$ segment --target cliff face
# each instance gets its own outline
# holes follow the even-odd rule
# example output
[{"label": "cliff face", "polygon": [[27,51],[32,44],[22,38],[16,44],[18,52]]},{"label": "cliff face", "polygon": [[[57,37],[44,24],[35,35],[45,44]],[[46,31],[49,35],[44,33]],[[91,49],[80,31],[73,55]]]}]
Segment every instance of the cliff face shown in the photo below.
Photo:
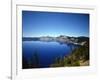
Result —
[{"label": "cliff face", "polygon": [[89,66],[89,44],[87,41],[86,43],[78,48],[77,48],[74,50],[73,50],[71,54],[67,56],[64,56],[63,59],[59,58],[56,59],[54,64],[51,64],[51,67],[57,67],[70,66]]}]

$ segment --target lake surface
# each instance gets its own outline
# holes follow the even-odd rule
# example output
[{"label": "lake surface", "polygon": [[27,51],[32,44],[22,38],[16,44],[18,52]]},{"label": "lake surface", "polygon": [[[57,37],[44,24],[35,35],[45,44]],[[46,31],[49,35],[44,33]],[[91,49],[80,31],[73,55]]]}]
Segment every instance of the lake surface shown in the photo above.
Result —
[{"label": "lake surface", "polygon": [[[48,67],[52,64],[53,64],[56,58],[58,57],[63,58],[65,56],[66,56],[71,53],[71,51],[77,47],[76,45],[72,44],[67,44],[56,42],[49,42],[35,41],[23,41],[22,44],[22,53],[24,59],[26,59],[22,62],[25,63],[24,61],[29,62],[25,65],[29,65],[27,64],[32,63],[34,64],[35,63],[35,59],[34,58],[36,57],[31,57],[35,54],[39,55],[38,56],[39,68],[44,68]],[[33,68],[31,67],[25,67],[28,68]],[[23,66],[24,68],[24,65]]]}]

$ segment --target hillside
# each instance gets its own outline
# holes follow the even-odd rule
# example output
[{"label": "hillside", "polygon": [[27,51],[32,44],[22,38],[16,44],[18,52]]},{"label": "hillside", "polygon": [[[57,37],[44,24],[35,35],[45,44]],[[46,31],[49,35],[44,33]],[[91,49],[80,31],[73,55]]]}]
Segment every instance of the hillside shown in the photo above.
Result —
[{"label": "hillside", "polygon": [[67,56],[65,56],[62,58],[59,57],[55,59],[55,60],[54,64],[49,65],[52,67],[56,67],[69,66],[88,66],[89,64],[89,44],[87,41],[83,46],[79,46],[81,47],[74,49],[76,50],[73,50],[71,54]]}]

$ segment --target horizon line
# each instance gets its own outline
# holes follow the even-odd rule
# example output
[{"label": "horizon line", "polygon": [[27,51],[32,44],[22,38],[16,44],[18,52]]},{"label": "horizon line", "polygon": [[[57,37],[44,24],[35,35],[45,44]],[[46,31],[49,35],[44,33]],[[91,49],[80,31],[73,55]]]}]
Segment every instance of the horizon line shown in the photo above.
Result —
[{"label": "horizon line", "polygon": [[54,36],[50,36],[46,35],[48,36],[21,36],[24,37],[57,37],[62,36],[73,37],[90,37],[88,36],[70,36],[64,35]]}]

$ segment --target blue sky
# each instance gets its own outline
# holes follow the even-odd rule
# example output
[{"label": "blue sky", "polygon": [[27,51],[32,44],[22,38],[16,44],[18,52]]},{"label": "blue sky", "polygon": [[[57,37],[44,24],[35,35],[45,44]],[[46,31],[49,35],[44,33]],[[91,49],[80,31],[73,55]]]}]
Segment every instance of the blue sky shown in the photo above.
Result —
[{"label": "blue sky", "polygon": [[60,13],[56,12],[45,12],[29,11],[22,11],[22,23],[23,37],[33,37],[48,36],[53,36],[55,37],[60,35],[73,36],[77,37],[78,36],[87,36],[88,38],[89,34],[89,14],[75,13],[62,13],[58,12]]}]

